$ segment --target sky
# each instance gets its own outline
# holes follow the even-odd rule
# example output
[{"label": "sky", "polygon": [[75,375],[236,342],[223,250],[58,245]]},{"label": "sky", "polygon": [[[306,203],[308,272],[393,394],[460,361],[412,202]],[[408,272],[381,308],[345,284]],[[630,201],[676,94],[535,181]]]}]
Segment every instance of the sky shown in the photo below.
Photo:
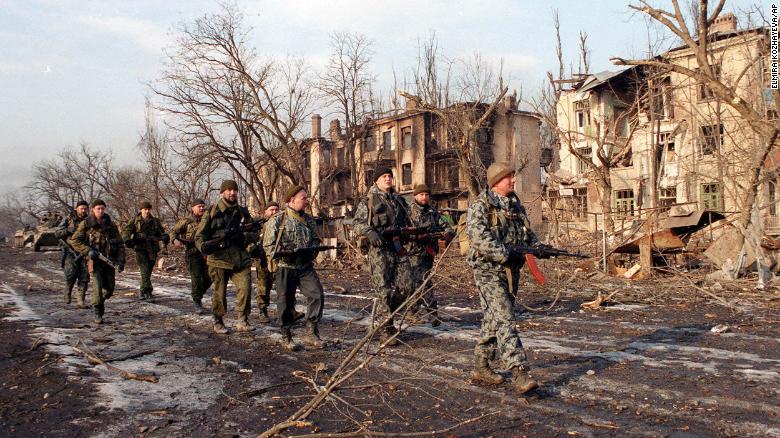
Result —
[{"label": "sky", "polygon": [[[0,0],[0,194],[17,190],[29,181],[33,162],[54,157],[58,150],[86,143],[95,148],[112,150],[119,164],[132,164],[139,158],[136,147],[144,122],[144,98],[151,94],[147,85],[158,77],[164,58],[164,49],[173,43],[178,27],[220,7],[215,0],[169,0],[164,2],[141,0]],[[503,60],[503,73],[511,89],[521,90],[523,98],[532,96],[545,80],[546,71],[556,68],[552,13],[557,8],[561,21],[564,58],[576,64],[579,31],[588,32],[592,72],[616,68],[608,61],[611,56],[641,56],[646,52],[648,33],[645,19],[628,8],[629,0],[556,1],[498,0],[327,0],[235,0],[235,5],[244,13],[252,30],[249,41],[260,55],[279,58],[291,54],[305,58],[315,69],[323,67],[328,57],[328,35],[334,31],[361,32],[375,42],[372,66],[380,87],[390,87],[394,70],[400,74],[414,66],[418,40],[435,31],[444,55],[453,58],[467,57],[476,52],[496,64]],[[727,1],[726,11],[733,11],[756,3],[768,12],[770,1]],[[651,3],[664,6],[667,0]]]}]

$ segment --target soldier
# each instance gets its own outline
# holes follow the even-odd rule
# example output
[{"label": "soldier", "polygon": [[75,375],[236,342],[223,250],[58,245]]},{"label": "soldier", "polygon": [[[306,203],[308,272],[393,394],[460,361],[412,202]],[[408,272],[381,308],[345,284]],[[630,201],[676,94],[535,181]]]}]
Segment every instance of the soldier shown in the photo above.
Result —
[{"label": "soldier", "polygon": [[123,229],[123,238],[127,247],[135,249],[135,255],[141,278],[139,296],[141,300],[152,299],[153,287],[151,281],[151,276],[160,248],[160,242],[167,246],[169,238],[159,220],[151,214],[152,205],[147,201],[143,201],[139,207],[139,212],[133,220],[127,223]]},{"label": "soldier", "polygon": [[[265,251],[271,260],[275,260],[277,265],[275,277],[277,293],[277,312],[283,338],[285,350],[292,351],[297,348],[292,339],[291,327],[295,320],[295,294],[298,287],[307,300],[306,318],[307,322],[307,333],[303,341],[310,347],[319,349],[324,346],[319,334],[318,326],[323,313],[324,293],[313,263],[317,253],[310,248],[321,245],[321,241],[316,231],[316,224],[313,218],[304,211],[309,203],[308,194],[304,187],[298,185],[291,188],[286,195],[287,204],[283,213],[276,215],[267,222],[263,243]],[[279,256],[282,251],[292,255]]]},{"label": "soldier", "polygon": [[[428,233],[446,233],[449,240],[454,236],[454,232],[449,223],[444,220],[437,210],[430,206],[430,190],[426,184],[417,184],[413,190],[414,200],[409,211],[410,221],[413,227],[424,229]],[[413,275],[415,288],[420,287],[432,268],[435,256],[438,252],[438,239],[432,241],[416,242],[410,243],[408,253]],[[438,317],[437,304],[433,291],[430,280],[426,280],[424,287],[425,292],[422,298],[422,306],[429,312],[429,321],[434,328],[442,323]]]},{"label": "soldier", "polygon": [[55,237],[61,240],[61,245],[63,253],[61,263],[65,275],[66,285],[64,292],[64,300],[65,304],[70,304],[72,291],[74,285],[78,280],[79,288],[79,292],[76,298],[77,308],[85,308],[84,300],[89,281],[89,276],[84,259],[77,254],[66,242],[74,232],[80,223],[87,217],[88,209],[88,205],[86,201],[80,200],[77,203],[72,214],[62,220],[54,233]]},{"label": "soldier", "polygon": [[279,208],[278,203],[272,201],[267,204],[263,214],[263,225],[258,233],[254,237],[256,241],[250,244],[247,249],[251,256],[256,259],[255,266],[257,279],[256,292],[256,297],[259,313],[259,319],[262,324],[269,324],[271,320],[268,315],[268,307],[270,303],[270,292],[273,286],[273,275],[269,270],[268,261],[263,246],[264,225],[278,212]]},{"label": "soldier", "polygon": [[197,199],[193,201],[191,208],[192,215],[178,221],[169,235],[170,240],[173,241],[176,247],[184,245],[188,271],[191,279],[191,296],[196,309],[196,313],[201,315],[205,312],[202,306],[202,299],[207,289],[211,286],[212,282],[209,276],[205,258],[195,245],[196,232],[202,217],[205,211],[205,201],[201,199]]},{"label": "soldier", "polygon": [[202,218],[196,232],[195,244],[198,249],[206,255],[209,275],[213,283],[212,308],[214,320],[214,332],[218,334],[228,334],[229,330],[225,326],[223,320],[227,306],[226,291],[228,278],[232,281],[237,290],[236,306],[239,316],[235,329],[240,332],[247,332],[256,329],[247,321],[251,310],[251,280],[250,276],[251,258],[247,252],[245,235],[240,230],[240,226],[251,221],[248,210],[237,203],[238,187],[234,180],[224,180],[220,187],[220,199]]},{"label": "soldier", "polygon": [[[367,196],[361,200],[356,209],[354,219],[356,235],[367,237],[370,245],[368,255],[371,285],[378,293],[375,318],[379,321],[383,321],[403,303],[413,291],[413,281],[409,259],[398,251],[398,247],[383,239],[382,232],[391,228],[401,228],[409,226],[406,201],[394,192],[392,170],[387,167],[377,167],[373,173],[375,183],[369,190]],[[380,342],[387,346],[397,345],[397,331],[391,318],[382,330]]]},{"label": "soldier", "polygon": [[466,231],[470,244],[466,259],[473,270],[476,285],[479,289],[481,310],[483,314],[479,340],[475,349],[475,371],[471,374],[474,381],[490,384],[500,384],[504,380],[502,376],[492,371],[489,366],[489,358],[494,350],[513,374],[513,384],[518,392],[525,393],[539,387],[527,372],[527,358],[515,327],[513,304],[523,260],[520,256],[509,251],[506,244],[520,244],[539,245],[539,241],[531,228],[524,209],[514,191],[516,178],[514,168],[505,163],[492,163],[487,172],[489,189],[479,195],[468,209]]},{"label": "soldier", "polygon": [[77,252],[87,259],[88,272],[91,272],[93,285],[92,304],[95,314],[94,323],[102,324],[106,301],[112,296],[115,286],[115,269],[122,273],[125,263],[125,248],[117,227],[105,211],[106,205],[102,200],[96,199],[90,204],[91,214],[79,224],[68,242]]}]

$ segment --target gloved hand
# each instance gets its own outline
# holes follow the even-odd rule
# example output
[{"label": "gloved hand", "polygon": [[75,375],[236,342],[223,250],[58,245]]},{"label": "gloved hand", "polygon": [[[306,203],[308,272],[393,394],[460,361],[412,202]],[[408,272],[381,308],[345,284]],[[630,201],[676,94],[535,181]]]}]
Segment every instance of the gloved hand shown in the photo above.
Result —
[{"label": "gloved hand", "polygon": [[125,264],[124,262],[120,262],[117,268],[120,273],[124,271]]},{"label": "gloved hand", "polygon": [[88,253],[88,257],[92,260],[97,260],[98,258],[99,252],[94,249],[90,249]]},{"label": "gloved hand", "polygon": [[124,245],[128,248],[133,248],[135,244],[135,243],[133,239],[128,239],[124,241]]},{"label": "gloved hand", "polygon": [[366,237],[367,237],[371,246],[375,247],[379,247],[383,246],[384,242],[380,235],[376,232],[376,231],[372,230],[367,233]]}]

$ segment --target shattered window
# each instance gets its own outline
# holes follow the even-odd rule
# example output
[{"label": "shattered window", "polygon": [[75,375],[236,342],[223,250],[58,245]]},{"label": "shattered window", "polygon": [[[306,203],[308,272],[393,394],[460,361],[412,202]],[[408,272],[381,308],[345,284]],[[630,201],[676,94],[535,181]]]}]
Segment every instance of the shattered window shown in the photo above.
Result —
[{"label": "shattered window", "polygon": [[393,149],[392,138],[392,131],[388,130],[383,132],[383,147],[387,150],[391,150]]},{"label": "shattered window", "polygon": [[[698,85],[698,97],[700,101],[714,99],[715,96],[711,89],[704,84],[706,83],[700,82]],[[717,80],[721,80],[721,69],[719,65],[712,65],[711,67]]]},{"label": "shattered window", "polygon": [[405,127],[403,128],[402,129],[402,145],[403,149],[411,149],[413,145],[411,144],[413,143],[412,138],[412,128],[410,127]]},{"label": "shattered window", "polygon": [[576,157],[578,164],[578,173],[581,174],[588,172],[590,168],[587,163],[592,160],[592,147],[585,147],[583,148],[577,148],[577,152],[584,158]]},{"label": "shattered window", "polygon": [[676,158],[676,154],[675,139],[672,132],[663,132],[658,134],[658,145],[659,149],[663,151],[665,157],[665,161],[670,162],[674,162]]},{"label": "shattered window", "polygon": [[700,131],[700,156],[705,155],[713,155],[717,151],[723,143],[724,129],[723,124],[719,124],[717,125],[709,125],[701,126]]},{"label": "shattered window", "polygon": [[588,99],[578,101],[574,102],[575,108],[575,112],[577,123],[577,128],[582,128],[586,126],[590,126],[590,105]]},{"label": "shattered window", "polygon": [[411,163],[407,163],[402,165],[402,185],[411,185],[412,183],[412,168]]},{"label": "shattered window", "polygon": [[634,209],[634,195],[633,190],[629,189],[630,190],[621,190],[615,191],[615,211],[623,215],[628,216],[633,215]]},{"label": "shattered window", "polygon": [[673,206],[677,203],[677,192],[676,187],[670,187],[668,188],[660,188],[659,193],[659,207],[666,208]]},{"label": "shattered window", "polygon": [[702,204],[704,209],[709,210],[720,210],[720,201],[721,195],[720,184],[716,183],[701,184],[701,198]]},{"label": "shattered window", "polygon": [[374,137],[373,134],[368,134],[364,139],[365,151],[368,152],[376,150],[376,142]]}]

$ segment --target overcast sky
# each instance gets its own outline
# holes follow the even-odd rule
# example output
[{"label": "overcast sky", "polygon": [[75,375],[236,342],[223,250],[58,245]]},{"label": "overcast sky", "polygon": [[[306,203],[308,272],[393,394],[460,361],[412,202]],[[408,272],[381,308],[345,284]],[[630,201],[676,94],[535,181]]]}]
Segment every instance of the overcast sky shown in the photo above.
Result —
[{"label": "overcast sky", "polygon": [[[53,156],[60,149],[85,142],[94,147],[111,148],[121,163],[132,163],[136,156],[135,146],[143,126],[144,96],[149,93],[145,84],[158,76],[165,47],[170,44],[178,24],[219,9],[217,2],[204,0],[128,1],[0,0],[0,193],[20,187],[29,179],[32,162]],[[588,32],[593,72],[613,68],[608,60],[611,55],[640,56],[646,51],[647,32],[644,19],[628,9],[626,0],[577,1],[443,0],[404,0],[382,1],[360,0],[237,0],[253,30],[250,41],[261,55],[282,56],[288,53],[304,57],[315,67],[322,67],[328,55],[328,34],[335,30],[362,32],[375,41],[374,70],[381,86],[391,83],[393,68],[400,72],[413,66],[418,39],[435,30],[444,53],[451,57],[467,56],[476,51],[497,63],[501,58],[511,88],[522,89],[525,96],[532,95],[544,79],[546,71],[555,67],[552,9],[559,9],[565,58],[576,60],[579,30]],[[726,9],[745,8],[754,1],[729,1]],[[769,0],[757,2],[768,12]]]}]

